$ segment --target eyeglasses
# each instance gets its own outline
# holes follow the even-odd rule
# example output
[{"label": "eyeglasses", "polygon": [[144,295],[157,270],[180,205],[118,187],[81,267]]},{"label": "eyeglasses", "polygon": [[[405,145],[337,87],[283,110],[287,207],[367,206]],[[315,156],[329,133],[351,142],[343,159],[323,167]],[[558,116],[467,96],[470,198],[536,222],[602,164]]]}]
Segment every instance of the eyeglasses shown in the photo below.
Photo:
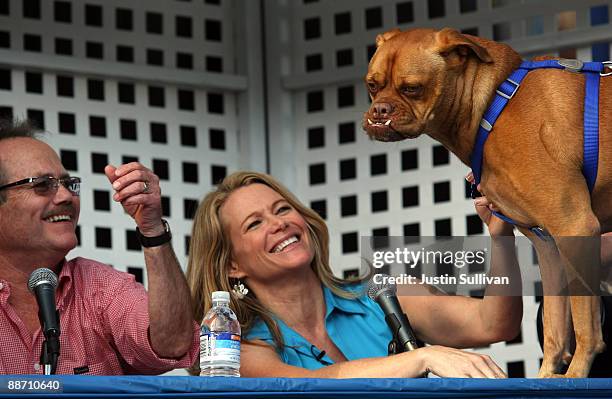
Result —
[{"label": "eyeglasses", "polygon": [[45,195],[56,192],[60,184],[66,188],[73,196],[80,196],[80,189],[81,179],[78,177],[68,177],[56,178],[52,176],[43,176],[41,177],[32,177],[23,179],[15,182],[0,186],[0,190],[2,190],[27,184],[32,184],[31,187],[37,195]]}]

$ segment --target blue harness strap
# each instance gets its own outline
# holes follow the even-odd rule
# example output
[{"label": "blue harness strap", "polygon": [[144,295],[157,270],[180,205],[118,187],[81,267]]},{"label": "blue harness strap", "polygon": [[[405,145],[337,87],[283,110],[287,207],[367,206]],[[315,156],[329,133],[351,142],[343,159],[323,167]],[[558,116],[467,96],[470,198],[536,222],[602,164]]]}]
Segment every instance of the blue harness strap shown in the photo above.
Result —
[{"label": "blue harness strap", "polygon": [[[597,177],[599,146],[599,90],[600,76],[606,76],[610,74],[603,74],[604,68],[611,61],[601,62],[584,62],[577,60],[558,59],[560,60],[530,61],[524,61],[498,88],[491,104],[485,113],[479,127],[471,157],[471,165],[474,181],[472,188],[473,196],[481,179],[484,145],[495,123],[508,102],[517,92],[523,79],[531,70],[547,68],[564,69],[569,71],[586,73],[584,123],[584,150],[583,173],[590,191],[592,192]],[[529,226],[519,223],[508,217],[498,212],[493,212],[494,215],[511,224],[527,228],[541,238],[550,237],[548,233],[539,226]]]},{"label": "blue harness strap", "polygon": [[600,73],[588,73],[586,76],[586,93],[584,103],[585,107],[584,112],[584,121],[583,170],[590,192],[592,193],[596,180],[598,168],[599,142],[599,97]]}]

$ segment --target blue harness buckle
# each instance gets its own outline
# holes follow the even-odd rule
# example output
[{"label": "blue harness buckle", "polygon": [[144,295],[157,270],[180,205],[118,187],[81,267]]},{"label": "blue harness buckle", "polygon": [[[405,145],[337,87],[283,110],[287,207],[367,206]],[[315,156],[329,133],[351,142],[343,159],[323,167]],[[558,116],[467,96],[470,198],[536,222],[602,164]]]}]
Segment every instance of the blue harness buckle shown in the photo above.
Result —
[{"label": "blue harness buckle", "polygon": [[[509,78],[507,78],[499,87],[496,91],[497,94],[509,100],[513,97],[518,90],[521,84]],[[506,81],[510,83],[512,87],[512,91],[508,94],[504,92],[506,88],[504,84]]]},{"label": "blue harness buckle", "polygon": [[480,126],[488,132],[490,132],[492,129],[493,125],[484,118],[483,117],[480,123]]},{"label": "blue harness buckle", "polygon": [[563,66],[566,70],[577,73],[581,71],[584,65],[583,61],[576,59],[560,59],[557,61],[559,65]]},{"label": "blue harness buckle", "polygon": [[[612,61],[606,61],[602,62],[603,66],[602,73],[601,71],[600,74],[601,77],[610,76],[612,75]],[[603,70],[607,69],[606,68],[610,69],[610,72],[604,73]]]}]

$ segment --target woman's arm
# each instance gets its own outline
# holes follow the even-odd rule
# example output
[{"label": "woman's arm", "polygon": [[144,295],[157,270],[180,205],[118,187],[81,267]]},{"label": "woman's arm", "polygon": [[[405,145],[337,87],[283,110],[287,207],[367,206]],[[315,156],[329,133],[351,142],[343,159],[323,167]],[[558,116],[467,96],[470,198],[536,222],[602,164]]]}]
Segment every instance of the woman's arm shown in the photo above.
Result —
[{"label": "woman's arm", "polygon": [[507,296],[487,295],[486,291],[483,299],[458,296],[449,296],[424,290],[423,296],[402,296],[398,298],[412,325],[418,338],[428,343],[462,348],[477,347],[500,341],[513,339],[519,333],[522,316],[522,296]]},{"label": "woman's arm", "polygon": [[333,364],[316,370],[310,370],[283,363],[273,348],[261,341],[253,341],[249,344],[243,343],[241,353],[241,366],[240,371],[242,377],[276,377],[299,378],[395,378],[420,377],[430,372],[441,377],[473,378],[506,378],[505,374],[488,356],[439,346],[431,346],[387,357],[361,359]]},{"label": "woman's arm", "polygon": [[415,329],[417,336],[428,343],[459,347],[475,347],[513,338],[519,333],[522,316],[521,275],[515,251],[515,244],[512,226],[491,214],[492,205],[483,196],[475,200],[476,211],[488,228],[491,236],[491,266],[488,276],[509,277],[510,286],[487,286],[483,299],[458,296],[447,296],[431,287],[422,287],[420,292],[413,295],[400,297],[399,301]]}]

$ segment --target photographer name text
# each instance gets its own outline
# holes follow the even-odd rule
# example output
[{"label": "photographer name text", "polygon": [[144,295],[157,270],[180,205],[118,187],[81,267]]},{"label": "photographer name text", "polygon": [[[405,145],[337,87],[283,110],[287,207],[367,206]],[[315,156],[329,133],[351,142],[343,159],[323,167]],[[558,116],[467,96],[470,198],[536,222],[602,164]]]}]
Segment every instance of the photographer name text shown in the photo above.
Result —
[{"label": "photographer name text", "polygon": [[510,285],[509,277],[505,276],[487,276],[485,273],[469,275],[463,274],[457,276],[446,274],[438,276],[429,276],[425,274],[421,274],[420,278],[413,275],[402,274],[394,276],[390,276],[383,274],[373,274],[373,281],[375,284],[414,285],[456,285],[460,284],[467,285]]}]

